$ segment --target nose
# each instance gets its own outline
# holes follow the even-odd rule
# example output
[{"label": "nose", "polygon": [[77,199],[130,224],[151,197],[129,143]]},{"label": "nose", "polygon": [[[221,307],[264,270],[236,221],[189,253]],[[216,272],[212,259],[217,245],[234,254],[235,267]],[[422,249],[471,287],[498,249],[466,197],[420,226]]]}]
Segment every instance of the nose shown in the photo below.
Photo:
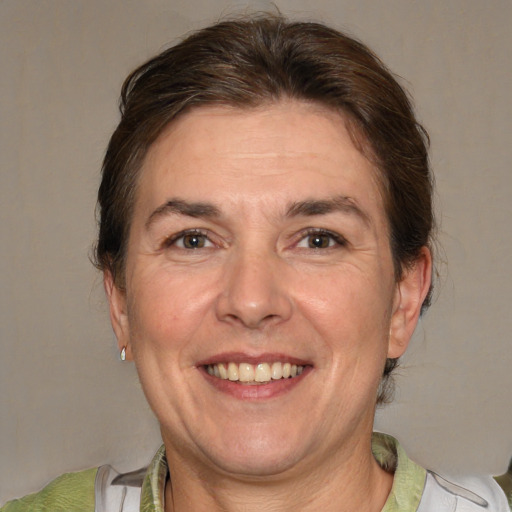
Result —
[{"label": "nose", "polygon": [[274,325],[289,319],[292,313],[293,307],[285,277],[284,264],[275,253],[266,254],[261,252],[257,253],[248,251],[244,254],[238,254],[226,261],[223,288],[217,300],[216,310],[219,320],[252,329],[262,329],[269,325]]}]

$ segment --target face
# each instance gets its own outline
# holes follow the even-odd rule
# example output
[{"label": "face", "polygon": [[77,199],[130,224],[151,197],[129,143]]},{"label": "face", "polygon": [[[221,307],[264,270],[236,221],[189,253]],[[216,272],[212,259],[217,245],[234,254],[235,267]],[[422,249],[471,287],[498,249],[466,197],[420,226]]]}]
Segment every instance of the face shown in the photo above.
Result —
[{"label": "face", "polygon": [[141,174],[126,258],[126,291],[118,291],[106,275],[113,324],[121,347],[126,345],[137,366],[144,391],[160,422],[168,458],[187,461],[236,474],[261,475],[303,470],[342,456],[371,435],[376,394],[386,357],[398,357],[404,351],[415,324],[428,278],[428,259],[396,284],[389,240],[389,230],[375,168],[354,146],[340,115],[309,104],[289,101],[258,109],[242,111],[225,107],[202,107],[187,114],[171,125],[150,149]]}]

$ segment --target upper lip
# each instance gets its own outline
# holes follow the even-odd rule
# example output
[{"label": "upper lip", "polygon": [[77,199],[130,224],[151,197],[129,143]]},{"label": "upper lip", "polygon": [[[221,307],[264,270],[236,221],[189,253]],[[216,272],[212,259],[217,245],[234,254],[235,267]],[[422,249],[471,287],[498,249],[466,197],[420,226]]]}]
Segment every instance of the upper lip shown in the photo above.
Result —
[{"label": "upper lip", "polygon": [[244,363],[252,364],[277,362],[294,364],[300,366],[312,365],[311,361],[281,353],[269,353],[267,352],[259,354],[242,352],[223,352],[197,362],[196,365],[199,366],[215,365],[215,364],[232,362],[237,364]]}]

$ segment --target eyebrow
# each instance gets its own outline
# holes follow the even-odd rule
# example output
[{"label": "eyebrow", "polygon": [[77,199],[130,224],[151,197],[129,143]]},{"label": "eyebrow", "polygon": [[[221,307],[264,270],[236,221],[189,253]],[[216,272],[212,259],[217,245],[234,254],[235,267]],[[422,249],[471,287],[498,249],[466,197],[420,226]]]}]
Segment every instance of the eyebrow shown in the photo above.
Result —
[{"label": "eyebrow", "polygon": [[159,218],[174,214],[175,215],[182,215],[197,218],[212,218],[219,217],[221,213],[218,207],[208,203],[196,202],[190,202],[178,199],[170,199],[151,213],[146,222],[146,230]]},{"label": "eyebrow", "polygon": [[[312,216],[323,215],[335,212],[341,212],[355,215],[362,220],[365,224],[370,225],[371,223],[370,217],[362,210],[352,198],[345,196],[337,196],[332,198],[315,200],[311,199],[292,203],[286,208],[285,217]],[[190,202],[180,199],[170,199],[153,211],[146,221],[146,229],[150,228],[152,224],[160,218],[170,215],[181,215],[196,218],[217,218],[221,216],[221,210],[216,206],[210,203],[198,202]]]},{"label": "eyebrow", "polygon": [[324,215],[335,212],[341,212],[355,215],[361,219],[365,224],[370,225],[371,221],[370,216],[362,209],[359,206],[355,200],[346,196],[337,196],[332,198],[319,200],[311,199],[292,203],[288,208],[286,212],[287,217]]}]

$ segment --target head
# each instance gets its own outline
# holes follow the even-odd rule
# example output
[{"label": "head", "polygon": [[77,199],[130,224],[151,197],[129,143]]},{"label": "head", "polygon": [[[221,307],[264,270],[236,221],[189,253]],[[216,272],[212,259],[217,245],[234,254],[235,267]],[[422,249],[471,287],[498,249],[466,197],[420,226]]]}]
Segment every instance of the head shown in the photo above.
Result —
[{"label": "head", "polygon": [[[374,164],[389,227],[389,240],[397,283],[419,257],[424,247],[430,247],[434,222],[432,206],[432,182],[427,153],[428,137],[416,120],[407,95],[381,61],[365,46],[352,38],[319,24],[287,21],[279,16],[258,16],[247,19],[226,21],[201,30],[136,69],[124,82],[121,98],[121,120],[110,141],[103,165],[102,181],[98,195],[100,229],[96,252],[97,267],[111,275],[117,288],[124,290],[127,246],[140,177],[148,151],[168,126],[195,109],[211,106],[228,106],[247,111],[287,100],[306,101],[340,114],[354,144],[363,155]],[[385,401],[389,392],[389,377],[397,362],[397,358],[387,358],[378,401]],[[423,302],[423,309],[429,306],[431,289]]]}]

